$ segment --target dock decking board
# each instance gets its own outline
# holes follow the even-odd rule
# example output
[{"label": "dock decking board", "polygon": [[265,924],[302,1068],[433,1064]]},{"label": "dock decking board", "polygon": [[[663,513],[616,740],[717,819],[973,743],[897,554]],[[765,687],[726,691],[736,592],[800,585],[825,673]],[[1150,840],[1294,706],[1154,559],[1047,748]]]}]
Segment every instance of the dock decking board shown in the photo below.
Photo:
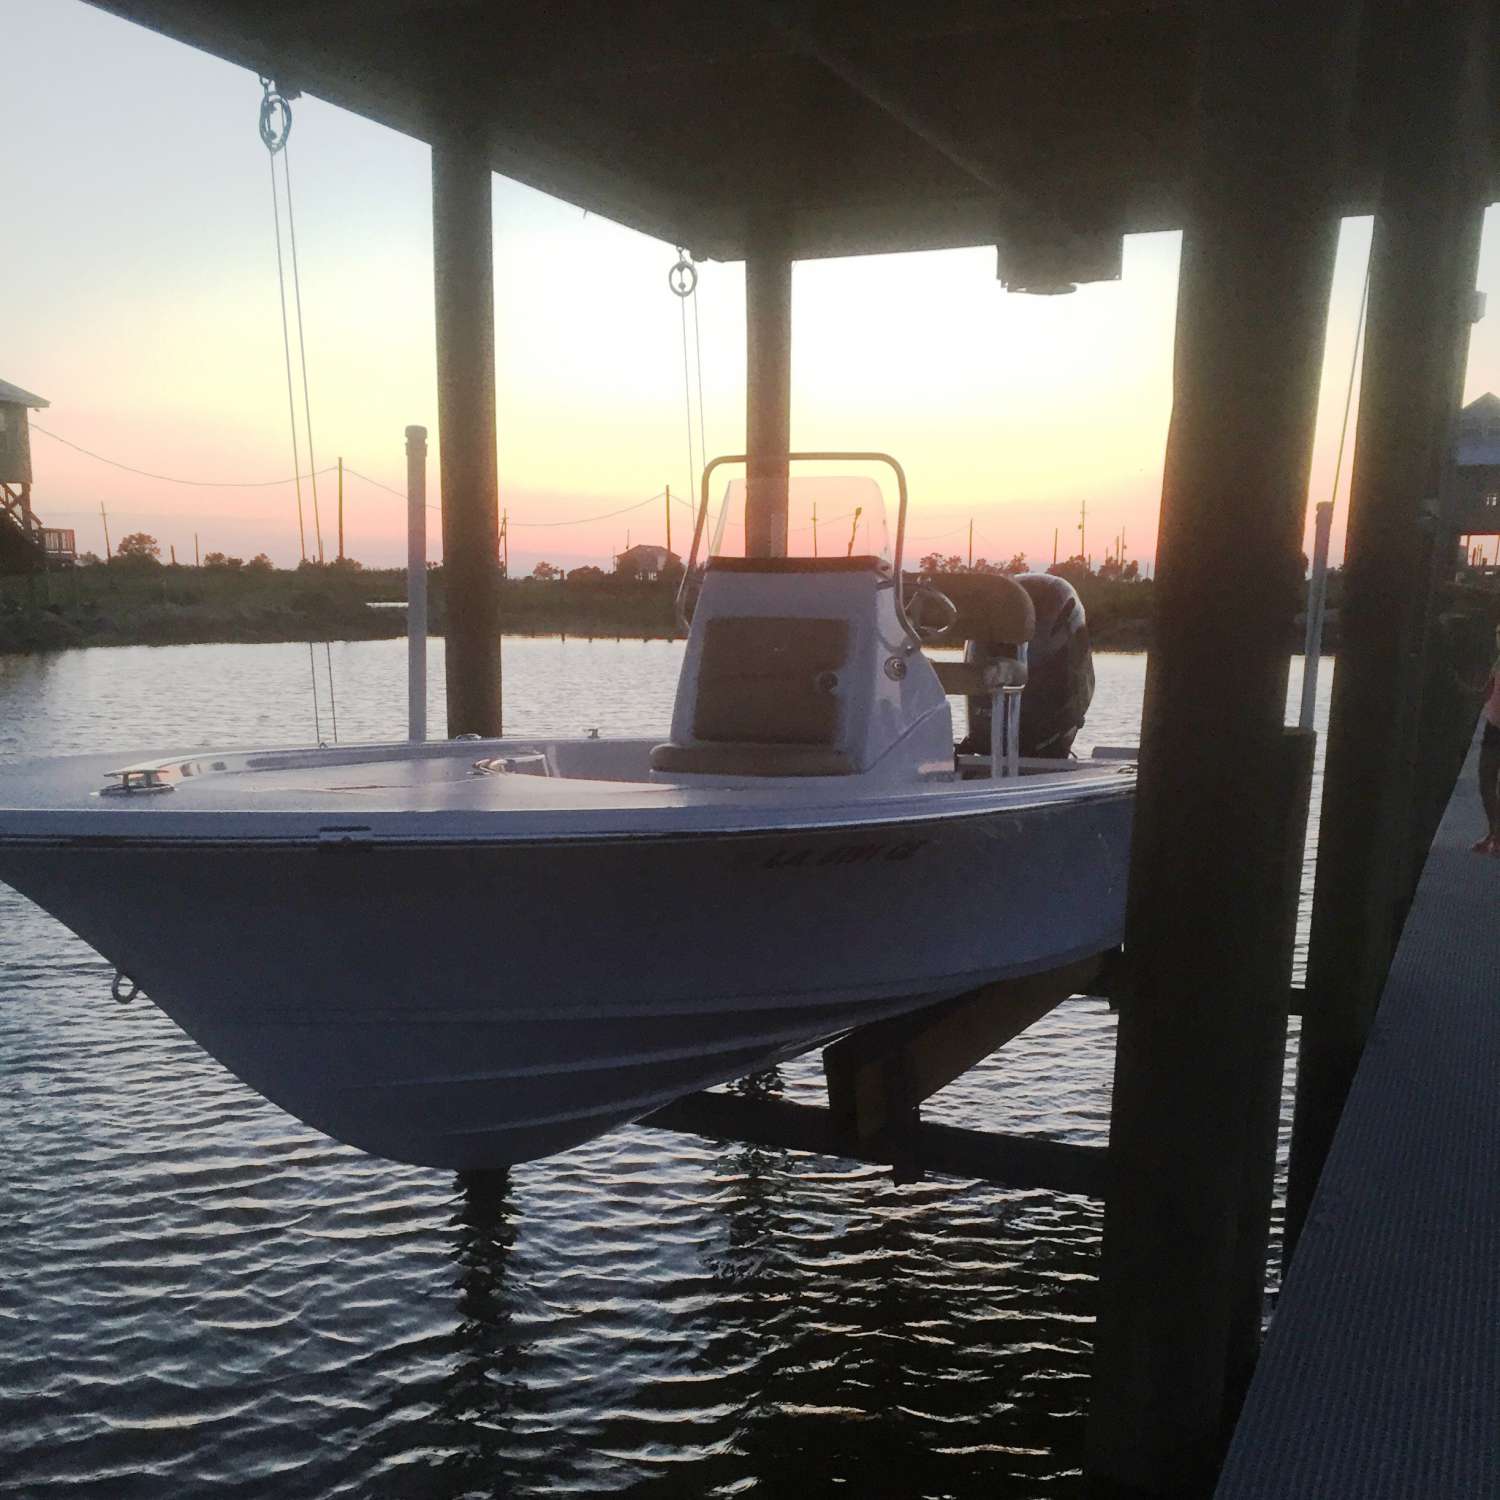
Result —
[{"label": "dock decking board", "polygon": [[1216,1500],[1437,1500],[1500,1495],[1500,861],[1468,852],[1483,824],[1475,784],[1477,739],[1429,855],[1365,1052],[1216,1491]]}]

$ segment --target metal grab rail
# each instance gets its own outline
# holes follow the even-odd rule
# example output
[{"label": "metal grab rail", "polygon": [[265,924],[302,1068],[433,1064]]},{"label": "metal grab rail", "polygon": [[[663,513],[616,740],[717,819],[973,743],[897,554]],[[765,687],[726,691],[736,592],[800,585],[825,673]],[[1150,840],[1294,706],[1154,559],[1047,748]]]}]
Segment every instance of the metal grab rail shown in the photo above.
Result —
[{"label": "metal grab rail", "polygon": [[[863,462],[884,463],[895,472],[898,490],[898,514],[893,559],[894,582],[898,617],[913,644],[920,649],[920,639],[906,614],[902,573],[908,494],[906,476],[900,463],[890,454],[878,451],[801,451],[788,454],[789,462],[816,461]],[[685,633],[689,628],[686,601],[697,559],[707,515],[710,476],[720,465],[748,463],[748,454],[719,455],[705,465],[701,477],[699,502],[690,552],[675,602],[676,622]]]}]

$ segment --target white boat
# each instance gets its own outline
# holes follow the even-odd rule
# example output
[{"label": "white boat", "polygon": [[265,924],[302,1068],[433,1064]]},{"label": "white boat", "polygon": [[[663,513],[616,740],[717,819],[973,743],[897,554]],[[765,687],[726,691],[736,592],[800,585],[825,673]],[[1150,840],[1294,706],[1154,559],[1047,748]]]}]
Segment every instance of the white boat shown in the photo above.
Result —
[{"label": "white boat", "polygon": [[[666,739],[513,739],[10,762],[0,767],[0,877],[72,928],[244,1082],[307,1123],[359,1148],[397,1160],[462,1169],[496,1167],[560,1151],[689,1092],[752,1072],[859,1025],[1109,949],[1121,942],[1134,774],[1129,764],[1020,755],[1027,692],[1059,691],[1024,664],[1035,612],[1025,583],[997,579],[955,613],[982,617],[983,633],[946,675],[998,715],[995,753],[955,752],[949,699],[902,600],[899,529],[894,557],[714,559],[704,571]],[[1075,680],[1080,618],[1063,629]]]}]

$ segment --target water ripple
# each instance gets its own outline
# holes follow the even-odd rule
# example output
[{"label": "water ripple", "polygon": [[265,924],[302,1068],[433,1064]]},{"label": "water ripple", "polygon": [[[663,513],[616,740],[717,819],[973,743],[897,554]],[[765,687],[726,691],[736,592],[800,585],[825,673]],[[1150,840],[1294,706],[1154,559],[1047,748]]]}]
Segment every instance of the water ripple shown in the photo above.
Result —
[{"label": "water ripple", "polygon": [[[1077,1495],[1100,1206],[1085,1199],[936,1180],[897,1189],[878,1168],[632,1128],[499,1180],[470,1180],[363,1158],[294,1122],[222,1071],[148,1004],[112,1005],[105,964],[35,908],[0,886],[0,1224],[0,1494],[28,1497],[353,1497],[854,1495]],[[296,646],[135,649],[0,661],[0,755],[170,740],[266,741],[302,734],[305,652]],[[930,1118],[1100,1145],[1107,1137],[1114,1022],[1104,1005],[1071,1002],[934,1101]],[[643,731],[667,714],[678,646],[532,641],[507,643],[507,708],[518,732]],[[399,736],[401,641],[333,647],[342,725],[359,737]],[[1141,659],[1104,657],[1094,734],[1129,740],[1139,709]],[[821,1099],[816,1063],[795,1063],[776,1082],[788,1098]]]}]

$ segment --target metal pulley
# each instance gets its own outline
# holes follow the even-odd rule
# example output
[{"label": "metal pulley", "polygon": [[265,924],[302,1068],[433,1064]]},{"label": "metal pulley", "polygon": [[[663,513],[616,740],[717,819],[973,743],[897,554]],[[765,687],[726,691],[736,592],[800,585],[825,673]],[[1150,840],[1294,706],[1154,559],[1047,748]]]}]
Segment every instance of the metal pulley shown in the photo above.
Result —
[{"label": "metal pulley", "polygon": [[678,246],[679,258],[669,271],[668,279],[669,285],[674,294],[681,298],[691,297],[696,289],[698,281],[697,269],[687,251]]},{"label": "metal pulley", "polygon": [[259,122],[259,134],[268,151],[274,156],[284,148],[292,127],[292,114],[289,98],[278,89],[273,79],[261,74],[259,80],[263,88],[263,97],[260,105]]}]

